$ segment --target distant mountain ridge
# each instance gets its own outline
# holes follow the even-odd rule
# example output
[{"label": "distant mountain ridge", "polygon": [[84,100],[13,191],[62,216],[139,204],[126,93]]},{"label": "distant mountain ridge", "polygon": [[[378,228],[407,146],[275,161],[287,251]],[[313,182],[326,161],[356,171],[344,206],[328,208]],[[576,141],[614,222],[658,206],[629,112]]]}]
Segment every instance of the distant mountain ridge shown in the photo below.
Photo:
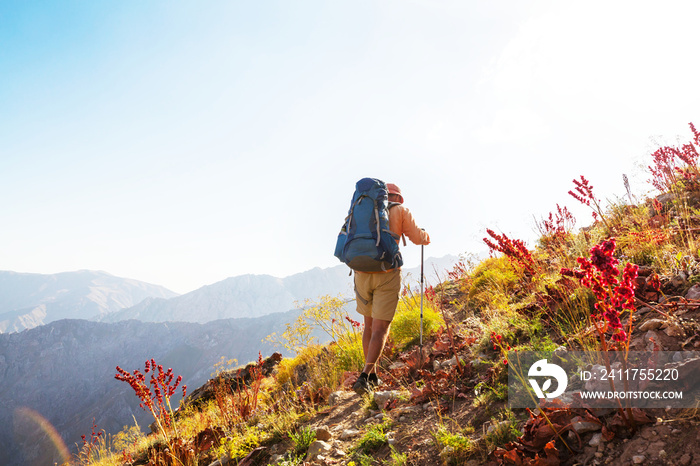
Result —
[{"label": "distant mountain ridge", "polygon": [[16,332],[44,325],[57,320],[68,318],[94,320],[120,309],[133,306],[149,297],[172,298],[178,295],[164,287],[130,279],[117,277],[105,272],[83,270],[51,274],[20,273],[8,271],[0,271],[0,333]]},{"label": "distant mountain ridge", "polygon": [[245,275],[232,277],[171,299],[155,298],[147,299],[132,307],[103,316],[102,321],[107,322],[135,319],[147,322],[162,322],[171,321],[204,323],[219,319],[247,317],[251,318],[294,309],[303,306],[304,301],[328,294],[349,296],[352,291],[352,281],[348,274],[348,268],[338,267],[326,269],[316,268],[280,279],[269,275]]},{"label": "distant mountain ridge", "polygon": [[[353,281],[349,268],[342,264],[331,268],[316,268],[282,278],[265,275],[243,275],[229,278],[182,295],[173,292],[163,287],[131,279],[117,277],[104,272],[87,270],[46,275],[0,271],[0,334],[17,332],[47,324],[60,319],[81,319],[106,322],[115,322],[133,319],[149,322],[167,322],[171,321],[204,323],[220,319],[256,317],[303,307],[307,300],[316,300],[323,295],[354,297]],[[449,270],[459,259],[455,256],[427,259],[425,265],[426,277]],[[405,283],[410,282],[414,290],[420,276],[420,268],[403,269]]]},{"label": "distant mountain ridge", "polygon": [[[350,270],[345,264],[325,269],[317,268],[283,278],[278,278],[267,275],[245,275],[229,278],[170,299],[150,298],[132,307],[103,316],[101,322],[117,322],[123,320],[135,319],[147,322],[165,322],[170,321],[203,323],[226,318],[258,317],[275,312],[283,312],[302,307],[307,300],[316,300],[323,295],[340,296],[348,298],[354,297],[353,277],[349,274]],[[451,269],[458,260],[456,256],[449,255],[437,259],[433,258],[427,259],[424,267],[426,276],[433,275],[435,271],[442,274]],[[405,282],[413,282],[412,287],[420,278],[420,268],[402,270]]]}]

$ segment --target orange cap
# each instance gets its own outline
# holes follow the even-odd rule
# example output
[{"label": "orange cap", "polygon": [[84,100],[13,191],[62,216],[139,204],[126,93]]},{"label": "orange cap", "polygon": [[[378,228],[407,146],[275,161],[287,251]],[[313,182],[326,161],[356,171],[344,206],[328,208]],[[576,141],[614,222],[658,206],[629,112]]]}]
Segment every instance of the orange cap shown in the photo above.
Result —
[{"label": "orange cap", "polygon": [[404,200],[402,196],[400,188],[396,185],[392,183],[387,183],[387,185],[388,193],[398,195],[400,199],[399,203],[403,204]]}]

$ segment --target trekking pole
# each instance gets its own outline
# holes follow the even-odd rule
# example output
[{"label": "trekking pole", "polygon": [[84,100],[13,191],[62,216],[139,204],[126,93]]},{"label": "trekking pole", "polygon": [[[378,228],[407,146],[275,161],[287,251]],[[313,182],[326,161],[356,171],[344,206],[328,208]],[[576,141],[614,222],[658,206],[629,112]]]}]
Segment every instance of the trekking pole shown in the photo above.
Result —
[{"label": "trekking pole", "polygon": [[421,263],[420,292],[421,296],[420,307],[420,343],[421,359],[422,361],[423,345],[423,312],[424,290],[424,245],[421,245]]}]

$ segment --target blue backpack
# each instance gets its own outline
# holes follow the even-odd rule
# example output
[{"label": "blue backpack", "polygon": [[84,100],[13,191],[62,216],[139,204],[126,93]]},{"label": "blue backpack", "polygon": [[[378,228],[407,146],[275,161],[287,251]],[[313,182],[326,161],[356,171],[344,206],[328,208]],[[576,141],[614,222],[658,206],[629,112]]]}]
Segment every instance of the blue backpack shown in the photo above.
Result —
[{"label": "blue backpack", "polygon": [[337,239],[335,251],[335,256],[354,270],[364,272],[377,272],[400,267],[404,264],[397,242],[398,236],[390,231],[388,221],[388,210],[395,204],[389,205],[387,198],[388,191],[385,182],[372,178],[363,178],[356,183],[356,188],[347,217]]}]

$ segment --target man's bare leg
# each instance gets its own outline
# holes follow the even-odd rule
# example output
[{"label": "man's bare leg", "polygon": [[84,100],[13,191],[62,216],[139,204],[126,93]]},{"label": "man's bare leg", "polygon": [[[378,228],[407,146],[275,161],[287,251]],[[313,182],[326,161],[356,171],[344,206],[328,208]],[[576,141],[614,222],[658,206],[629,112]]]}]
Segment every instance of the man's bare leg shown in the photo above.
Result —
[{"label": "man's bare leg", "polygon": [[363,348],[365,359],[365,365],[363,371],[368,374],[376,373],[376,365],[382,353],[388,337],[391,321],[386,321],[369,317],[365,317],[365,329],[363,333]]}]

